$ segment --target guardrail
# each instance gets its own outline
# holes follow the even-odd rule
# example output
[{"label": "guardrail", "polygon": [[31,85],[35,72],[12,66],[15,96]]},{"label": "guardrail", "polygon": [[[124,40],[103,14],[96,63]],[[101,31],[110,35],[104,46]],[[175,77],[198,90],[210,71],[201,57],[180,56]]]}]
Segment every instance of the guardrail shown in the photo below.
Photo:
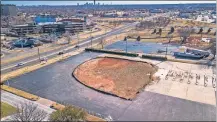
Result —
[{"label": "guardrail", "polygon": [[148,54],[144,54],[143,53],[142,58],[145,58],[157,60],[165,60],[163,61],[167,60],[167,57],[163,56],[154,55]]},{"label": "guardrail", "polygon": [[139,55],[140,54],[134,53],[132,53],[120,52],[108,50],[100,49],[86,48],[85,47],[85,51],[91,51],[95,52],[106,53],[120,55],[134,57],[138,57]]}]

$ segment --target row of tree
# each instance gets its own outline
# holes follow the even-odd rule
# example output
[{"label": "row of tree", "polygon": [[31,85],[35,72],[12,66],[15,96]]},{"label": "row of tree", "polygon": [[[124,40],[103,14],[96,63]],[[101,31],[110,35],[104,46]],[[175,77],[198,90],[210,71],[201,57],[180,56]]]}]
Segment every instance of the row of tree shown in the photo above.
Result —
[{"label": "row of tree", "polygon": [[147,29],[155,27],[166,27],[170,22],[170,18],[166,17],[160,17],[156,18],[151,21],[144,21],[140,22],[137,26],[136,24],[136,30]]}]

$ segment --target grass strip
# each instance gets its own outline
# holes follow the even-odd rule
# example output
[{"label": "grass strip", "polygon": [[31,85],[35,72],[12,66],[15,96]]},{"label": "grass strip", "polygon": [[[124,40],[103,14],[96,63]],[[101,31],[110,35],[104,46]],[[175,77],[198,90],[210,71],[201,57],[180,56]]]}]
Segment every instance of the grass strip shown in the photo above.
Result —
[{"label": "grass strip", "polygon": [[10,87],[6,85],[1,85],[1,89],[8,92],[12,93],[21,97],[28,99],[29,100],[36,101],[40,98],[38,96],[31,94],[21,90],[15,89],[17,88]]}]

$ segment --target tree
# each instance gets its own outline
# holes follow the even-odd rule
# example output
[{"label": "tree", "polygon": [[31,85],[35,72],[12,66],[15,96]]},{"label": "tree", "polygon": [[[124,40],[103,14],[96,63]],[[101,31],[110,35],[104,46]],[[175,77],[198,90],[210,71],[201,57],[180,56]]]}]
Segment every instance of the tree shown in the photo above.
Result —
[{"label": "tree", "polygon": [[203,30],[203,28],[201,27],[198,33],[199,34],[201,34],[201,38],[202,38]]},{"label": "tree", "polygon": [[209,28],[207,32],[207,34],[210,33],[212,28]]},{"label": "tree", "polygon": [[178,29],[177,31],[179,35],[181,40],[181,44],[183,44],[190,35],[192,33],[192,29],[190,28],[180,28],[182,29]]},{"label": "tree", "polygon": [[150,34],[155,34],[156,33],[156,29],[154,29],[154,31]]},{"label": "tree", "polygon": [[171,27],[171,29],[169,33],[167,34],[172,34],[174,31],[175,30],[174,27]]},{"label": "tree", "polygon": [[127,41],[127,37],[125,35],[124,41]]},{"label": "tree", "polygon": [[211,45],[210,49],[212,53],[214,56],[215,59],[216,51],[216,40],[214,39],[211,40]]},{"label": "tree", "polygon": [[28,121],[42,121],[47,117],[47,113],[44,111],[39,109],[37,105],[36,105],[31,102],[24,102],[22,103],[21,103],[17,105],[17,109],[16,114],[11,117],[11,120],[14,121],[21,121],[19,122]]},{"label": "tree", "polygon": [[161,35],[162,33],[162,29],[160,28],[158,32],[155,34],[157,34]]},{"label": "tree", "polygon": [[203,28],[201,27],[198,33],[198,34],[202,34],[203,30]]},{"label": "tree", "polygon": [[141,39],[139,35],[136,40],[139,41],[141,41],[139,40]]},{"label": "tree", "polygon": [[86,119],[86,114],[87,116],[86,112],[78,108],[75,108],[71,106],[66,106],[64,109],[60,110],[58,110],[54,112],[51,114],[49,119],[51,120],[49,121],[74,121],[72,122],[85,121]]}]

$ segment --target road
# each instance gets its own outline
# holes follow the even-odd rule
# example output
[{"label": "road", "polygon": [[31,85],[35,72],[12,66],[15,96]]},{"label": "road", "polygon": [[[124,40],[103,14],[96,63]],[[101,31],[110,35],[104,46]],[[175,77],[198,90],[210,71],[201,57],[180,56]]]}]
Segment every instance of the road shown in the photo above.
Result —
[{"label": "road", "polygon": [[[3,65],[1,67],[1,73],[3,74],[8,72],[12,70],[13,70],[26,66],[31,65],[35,63],[39,62],[38,54],[34,56],[28,57],[24,59],[16,61],[12,63]],[[102,40],[100,39],[107,37],[118,34],[122,33],[125,29],[132,27],[139,23],[140,22],[133,22],[135,23],[126,24],[125,26],[118,28],[106,33],[106,34],[96,36],[92,38],[92,43],[96,43],[100,41]],[[51,58],[57,56],[57,55],[59,52],[64,50],[65,53],[70,52],[76,50],[76,44],[72,45],[69,45],[56,50],[50,51],[40,54],[40,57],[43,58]],[[83,47],[87,46],[91,44],[91,38],[89,38],[84,40],[78,43],[79,47]],[[146,17],[145,20],[150,20],[157,17],[161,16],[165,16],[169,14],[165,13],[163,14],[159,14],[154,16]],[[17,64],[20,63],[21,61],[24,65],[20,67],[16,67]]]},{"label": "road", "polygon": [[[26,103],[30,102],[34,104],[35,105],[37,105],[38,109],[45,111],[48,115],[50,114],[54,111],[56,110],[50,108],[50,107],[43,105],[34,101],[31,101],[24,98],[20,97],[8,92],[1,90],[1,101],[9,104],[15,107],[19,104],[24,102],[28,102]],[[3,118],[4,121],[12,119],[11,118],[10,116],[8,117]],[[48,118],[48,116],[47,116],[45,120],[49,119]]]}]

